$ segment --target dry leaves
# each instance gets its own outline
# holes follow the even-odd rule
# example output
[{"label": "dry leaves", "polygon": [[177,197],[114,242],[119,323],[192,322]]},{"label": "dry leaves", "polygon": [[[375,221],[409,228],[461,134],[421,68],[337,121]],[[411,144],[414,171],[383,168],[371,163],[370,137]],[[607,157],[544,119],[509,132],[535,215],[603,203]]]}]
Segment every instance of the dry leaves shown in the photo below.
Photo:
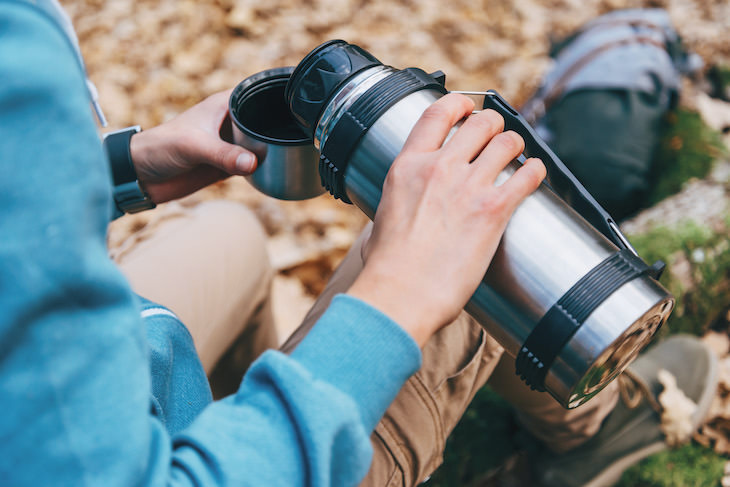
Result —
[{"label": "dry leaves", "polygon": [[510,3],[493,0],[455,0],[446,5],[440,0],[338,0],[334,1],[314,0],[116,0],[110,3],[97,0],[70,0],[63,2],[73,18],[92,79],[101,87],[101,100],[115,128],[137,122],[148,127],[161,122],[212,92],[233,87],[238,81],[262,69],[297,64],[308,51],[326,40],[341,38],[361,45],[387,64],[399,67],[417,66],[427,70],[444,70],[453,89],[496,89],[514,103],[519,103],[536,87],[549,62],[547,55],[550,39],[566,35],[581,24],[611,9],[658,5],[667,7],[684,39],[696,51],[715,62],[730,63],[730,7],[725,0],[684,1],[678,0],[591,0],[518,0]]},{"label": "dry leaves", "polygon": [[[719,379],[718,390],[710,409],[706,422],[701,428],[699,432],[694,435],[694,439],[705,446],[712,446],[718,453],[730,455],[730,358],[727,354],[730,350],[730,338],[727,331],[720,332],[712,331],[703,336],[703,341],[719,356],[719,368],[718,373]],[[730,324],[730,315],[727,320]]]},{"label": "dry leaves", "polygon": [[661,429],[665,436],[666,442],[670,447],[680,445],[688,441],[691,437],[695,429],[692,421],[692,417],[697,409],[697,405],[690,399],[685,394],[682,390],[678,388],[675,377],[665,369],[661,369],[658,373],[658,381],[663,385],[663,390],[658,397],[658,402],[662,406],[661,423]]},{"label": "dry leaves", "polygon": [[[711,446],[719,453],[730,456],[730,358],[728,354],[730,350],[730,338],[727,331],[719,332],[710,330],[702,339],[719,358],[718,385],[717,393],[713,401],[705,423],[698,433],[694,435],[694,439],[706,446]],[[730,324],[730,310],[725,320]]]}]

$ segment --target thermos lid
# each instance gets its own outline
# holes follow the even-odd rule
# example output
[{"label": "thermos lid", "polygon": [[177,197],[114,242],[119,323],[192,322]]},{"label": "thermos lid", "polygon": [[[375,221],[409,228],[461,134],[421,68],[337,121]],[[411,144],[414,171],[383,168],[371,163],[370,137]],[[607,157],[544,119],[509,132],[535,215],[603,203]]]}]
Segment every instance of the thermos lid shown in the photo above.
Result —
[{"label": "thermos lid", "polygon": [[371,67],[383,64],[366,51],[355,45],[350,44],[342,40],[331,40],[319,46],[312,51],[301,61],[292,74],[285,90],[285,96],[289,107],[295,119],[301,126],[309,137],[313,138],[316,124],[330,98],[343,83],[359,72]]}]

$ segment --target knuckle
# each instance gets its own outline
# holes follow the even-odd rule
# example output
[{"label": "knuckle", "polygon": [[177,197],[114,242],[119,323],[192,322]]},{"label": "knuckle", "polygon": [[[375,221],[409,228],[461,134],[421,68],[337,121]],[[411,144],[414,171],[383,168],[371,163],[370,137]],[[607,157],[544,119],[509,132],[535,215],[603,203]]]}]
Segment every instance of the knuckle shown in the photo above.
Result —
[{"label": "knuckle", "polygon": [[448,93],[441,99],[441,103],[447,103],[450,105],[456,105],[460,106],[463,110],[467,110],[472,111],[474,108],[474,102],[468,97],[462,94],[454,93]]},{"label": "knuckle", "polygon": [[470,116],[466,123],[464,125],[468,125],[478,130],[480,134],[484,134],[485,136],[494,134],[498,131],[497,127],[493,120],[480,114]]},{"label": "knuckle", "polygon": [[218,163],[221,168],[229,172],[235,171],[236,167],[236,160],[239,150],[235,147],[229,147],[227,146],[218,148],[216,152],[213,156],[214,161]]},{"label": "knuckle", "polygon": [[442,104],[435,103],[426,108],[421,117],[422,120],[431,121],[437,121],[442,120],[445,118],[449,118],[449,111],[447,107]]},{"label": "knuckle", "polygon": [[402,181],[406,182],[409,178],[408,174],[410,171],[409,164],[409,160],[405,158],[399,158],[392,164],[386,176],[386,180],[391,184],[400,185]]},{"label": "knuckle", "polygon": [[521,136],[516,133],[511,131],[507,131],[496,135],[493,140],[497,143],[503,146],[509,153],[514,154],[519,154],[523,150],[524,146],[524,142]]},{"label": "knuckle", "polygon": [[425,167],[425,173],[429,178],[438,180],[446,177],[449,173],[449,169],[453,163],[444,156],[441,156],[438,160],[431,164],[424,165]]},{"label": "knuckle", "polygon": [[519,170],[525,172],[525,177],[526,177],[528,186],[531,191],[535,189],[539,186],[546,176],[546,169],[543,163],[538,159],[529,159]]},{"label": "knuckle", "polygon": [[484,213],[493,217],[504,213],[508,206],[508,201],[503,191],[492,191],[481,200],[481,206],[480,210]]},{"label": "knuckle", "polygon": [[537,188],[542,182],[544,178],[544,174],[543,171],[539,170],[532,170],[530,173],[530,189],[533,190]]},{"label": "knuckle", "polygon": [[478,123],[486,130],[493,132],[501,132],[504,127],[504,118],[497,112],[493,110],[489,109],[481,112],[472,117]]},{"label": "knuckle", "polygon": [[444,96],[428,107],[423,113],[422,118],[429,120],[446,120],[457,119],[465,116],[473,110],[474,104],[471,100],[463,95],[450,93]]}]

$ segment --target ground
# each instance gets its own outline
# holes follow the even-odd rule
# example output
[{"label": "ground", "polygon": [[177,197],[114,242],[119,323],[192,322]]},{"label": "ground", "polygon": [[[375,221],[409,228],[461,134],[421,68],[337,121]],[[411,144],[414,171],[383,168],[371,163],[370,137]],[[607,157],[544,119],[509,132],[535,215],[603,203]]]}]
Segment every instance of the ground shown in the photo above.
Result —
[{"label": "ground", "polygon": [[[447,86],[453,90],[495,89],[516,106],[536,88],[550,61],[547,55],[551,39],[559,38],[599,14],[616,8],[657,6],[667,8],[684,41],[706,61],[705,75],[714,80],[730,79],[730,4],[725,0],[517,0],[510,2],[491,0],[330,0],[61,0],[75,23],[91,79],[96,83],[112,129],[134,124],[150,127],[168,119],[211,93],[232,87],[248,75],[267,68],[297,64],[307,52],[325,40],[341,38],[364,47],[385,63],[400,68],[416,66],[428,71],[441,70],[447,74]],[[729,271],[720,264],[727,261],[728,179],[721,163],[712,178],[705,177],[721,155],[705,149],[715,146],[708,142],[699,149],[700,156],[709,154],[710,163],[704,164],[694,155],[674,167],[690,168],[667,182],[654,207],[626,226],[648,254],[663,256],[670,265],[667,284],[681,299],[675,319],[703,335],[713,322],[721,337],[727,335],[721,312],[730,302]],[[255,210],[270,235],[269,252],[278,274],[274,284],[276,315],[282,330],[290,330],[303,315],[366,220],[359,211],[325,195],[305,202],[283,202],[260,195],[241,178],[223,182],[175,204],[192,205],[206,199],[225,198],[243,202]],[[730,110],[705,83],[687,81],[682,103],[688,109],[678,115],[678,133],[668,138],[666,150],[685,157],[694,138],[684,138],[690,129],[702,135],[707,123],[717,132],[730,125]],[[130,233],[167,210],[163,208],[116,221],[109,234],[112,249]],[[630,485],[706,485],[678,466],[680,480],[673,483],[652,483],[646,479]],[[719,432],[711,443],[726,442],[730,412],[712,425]],[[453,447],[447,458],[480,457],[473,449]],[[495,415],[500,406],[487,397],[478,399]],[[683,189],[684,197],[668,198],[669,194]],[[722,473],[710,475],[716,486]],[[694,116],[701,128],[691,129]]]}]

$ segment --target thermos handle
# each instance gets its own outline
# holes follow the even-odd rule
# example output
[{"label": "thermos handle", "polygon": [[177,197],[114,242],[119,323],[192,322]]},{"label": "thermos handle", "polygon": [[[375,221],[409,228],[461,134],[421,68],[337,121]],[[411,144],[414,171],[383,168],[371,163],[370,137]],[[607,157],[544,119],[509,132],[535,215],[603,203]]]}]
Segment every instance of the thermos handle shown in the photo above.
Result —
[{"label": "thermos handle", "polygon": [[[546,182],[552,189],[595,228],[621,249],[625,249],[637,256],[637,252],[623,234],[614,220],[608,213],[593,197],[558,157],[538,135],[522,115],[511,106],[494,89],[484,92],[454,92],[465,94],[484,96],[483,109],[493,109],[502,115],[504,119],[505,130],[511,130],[521,135],[525,143],[525,149],[523,153],[526,157],[536,157],[542,160],[547,170]],[[650,267],[650,275],[658,280],[666,265],[659,261]]]},{"label": "thermos handle", "polygon": [[636,255],[636,252],[620,231],[611,216],[600,205],[541,138],[536,133],[526,120],[495,91],[486,91],[482,109],[493,109],[504,117],[505,130],[511,130],[521,135],[525,142],[524,156],[529,157],[541,158],[547,169],[546,181],[553,190],[591,224],[619,247],[627,249]]}]

